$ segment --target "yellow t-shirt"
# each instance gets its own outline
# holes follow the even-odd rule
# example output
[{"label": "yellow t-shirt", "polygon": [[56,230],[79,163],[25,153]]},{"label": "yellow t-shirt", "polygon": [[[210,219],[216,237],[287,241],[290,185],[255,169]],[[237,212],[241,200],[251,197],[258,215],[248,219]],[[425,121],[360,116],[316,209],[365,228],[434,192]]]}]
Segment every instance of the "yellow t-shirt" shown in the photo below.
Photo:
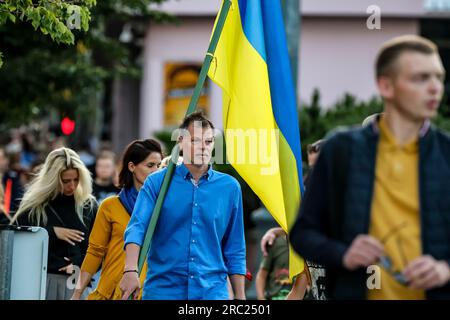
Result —
[{"label": "yellow t-shirt", "polygon": [[[374,190],[372,204],[369,234],[383,243],[385,252],[391,258],[394,271],[403,271],[407,264],[422,254],[421,242],[418,174],[418,143],[417,139],[400,147],[390,131],[383,116],[379,122],[380,130],[380,136],[377,153]],[[406,300],[425,299],[424,291],[411,289],[397,282],[392,275],[381,266],[381,289],[368,289],[368,300]]]}]

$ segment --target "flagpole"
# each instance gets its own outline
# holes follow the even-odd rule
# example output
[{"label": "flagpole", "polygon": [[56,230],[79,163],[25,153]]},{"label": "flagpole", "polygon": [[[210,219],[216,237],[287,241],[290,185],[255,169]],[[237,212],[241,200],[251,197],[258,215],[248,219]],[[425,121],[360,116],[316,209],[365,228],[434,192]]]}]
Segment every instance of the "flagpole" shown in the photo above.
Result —
[{"label": "flagpole", "polygon": [[[170,184],[175,165],[177,162],[179,154],[179,146],[177,143],[171,152],[171,160],[168,165],[166,174],[163,181],[162,186],[157,198],[150,222],[139,254],[138,267],[139,273],[140,275],[149,250],[154,232],[166,194]],[[196,109],[199,98],[212,60],[228,13],[231,5],[231,0],[224,0],[220,12],[207,52],[204,59],[200,74],[198,79],[185,116],[187,116],[194,112]]]}]

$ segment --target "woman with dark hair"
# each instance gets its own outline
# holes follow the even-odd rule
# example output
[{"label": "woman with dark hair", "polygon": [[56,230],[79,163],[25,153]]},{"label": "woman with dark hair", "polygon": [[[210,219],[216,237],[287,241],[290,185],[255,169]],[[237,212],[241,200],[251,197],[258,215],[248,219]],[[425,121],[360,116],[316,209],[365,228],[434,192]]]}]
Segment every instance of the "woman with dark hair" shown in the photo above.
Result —
[{"label": "woman with dark hair", "polygon": [[[160,144],[153,139],[134,141],[128,145],[123,154],[119,178],[121,190],[118,196],[112,196],[103,200],[99,208],[89,241],[87,253],[82,265],[77,287],[71,299],[79,300],[93,276],[101,265],[101,273],[97,288],[88,296],[88,300],[112,300],[121,298],[121,293],[118,285],[122,277],[125,261],[124,241],[123,236],[132,213],[138,193],[147,176],[159,168],[162,158],[162,152]],[[145,269],[141,274],[141,284],[145,279]]]}]

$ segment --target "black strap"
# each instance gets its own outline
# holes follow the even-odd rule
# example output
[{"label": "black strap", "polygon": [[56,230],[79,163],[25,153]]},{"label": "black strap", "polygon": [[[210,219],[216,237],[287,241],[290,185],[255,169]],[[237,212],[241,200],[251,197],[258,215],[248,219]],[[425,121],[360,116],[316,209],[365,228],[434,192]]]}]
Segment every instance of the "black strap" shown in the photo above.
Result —
[{"label": "black strap", "polygon": [[49,203],[48,206],[50,209],[54,214],[63,227],[66,227],[65,223],[63,221],[56,211],[54,209]]},{"label": "black strap", "polygon": [[[85,210],[85,208],[83,208],[83,221],[88,231],[89,229],[90,231],[90,227],[92,220],[92,214],[91,210]],[[47,205],[56,217],[63,227],[66,227],[65,223],[63,221],[59,215],[53,207],[49,204]]]}]

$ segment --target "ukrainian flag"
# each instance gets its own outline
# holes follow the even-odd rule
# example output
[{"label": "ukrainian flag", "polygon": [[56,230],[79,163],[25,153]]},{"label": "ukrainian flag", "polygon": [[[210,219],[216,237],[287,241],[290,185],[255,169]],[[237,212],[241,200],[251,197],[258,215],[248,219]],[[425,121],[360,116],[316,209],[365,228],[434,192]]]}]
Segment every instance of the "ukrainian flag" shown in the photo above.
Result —
[{"label": "ukrainian flag", "polygon": [[[288,233],[295,220],[299,206],[303,187],[300,139],[296,101],[280,4],[280,0],[233,0],[208,73],[209,77],[223,89],[223,117],[228,160],[259,197],[281,227]],[[304,271],[304,262],[290,247],[290,273],[291,277]]]}]

